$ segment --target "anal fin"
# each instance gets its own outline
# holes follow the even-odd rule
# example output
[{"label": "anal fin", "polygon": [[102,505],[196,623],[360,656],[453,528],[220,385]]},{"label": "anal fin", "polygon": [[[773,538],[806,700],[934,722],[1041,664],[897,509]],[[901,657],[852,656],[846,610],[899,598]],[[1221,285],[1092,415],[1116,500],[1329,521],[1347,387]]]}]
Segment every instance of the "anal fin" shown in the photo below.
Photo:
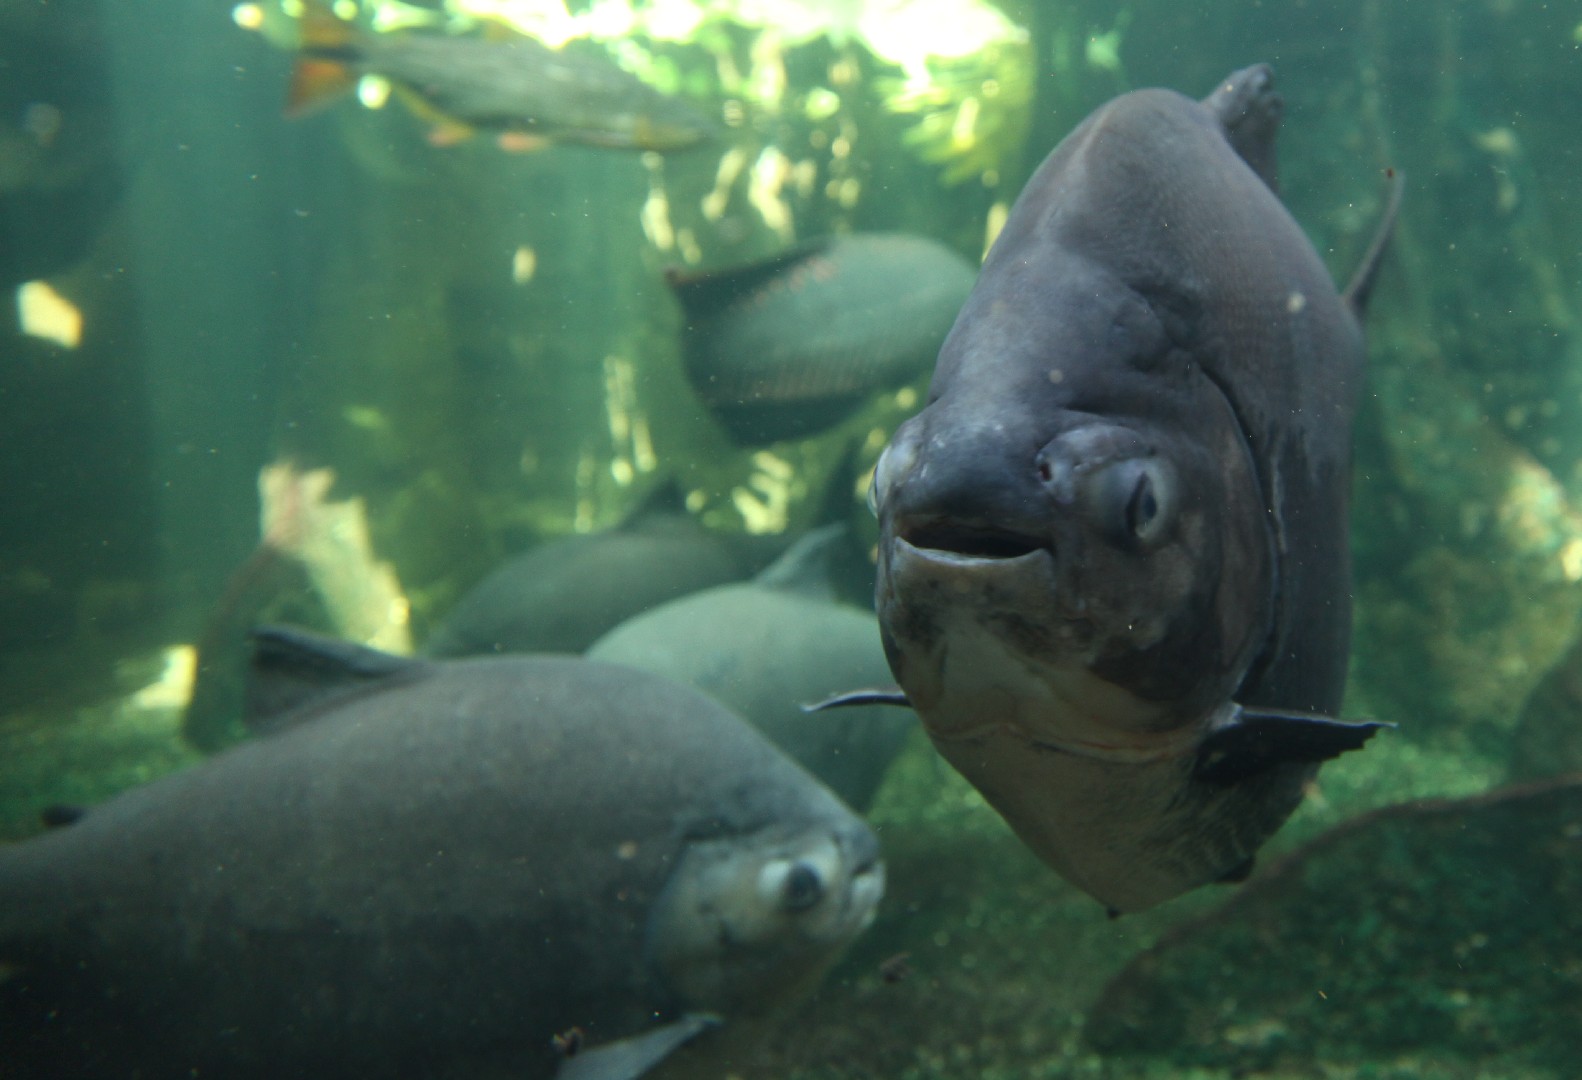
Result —
[{"label": "anal fin", "polygon": [[1317,714],[1236,706],[1233,718],[1206,736],[1198,750],[1193,772],[1194,779],[1217,784],[1234,784],[1276,765],[1295,762],[1318,763],[1360,748],[1380,729],[1396,726],[1376,721],[1344,721]]},{"label": "anal fin", "polygon": [[1246,881],[1250,876],[1255,866],[1256,856],[1252,855],[1242,860],[1227,870],[1214,880],[1216,884],[1239,884]]},{"label": "anal fin", "polygon": [[344,63],[331,59],[301,57],[293,67],[290,78],[285,114],[290,118],[297,118],[352,90],[360,77]]},{"label": "anal fin", "polygon": [[655,1068],[677,1050],[703,1033],[721,1025],[720,1018],[711,1014],[688,1014],[679,1020],[639,1035],[583,1050],[565,1060],[555,1075],[555,1080],[635,1080]]}]

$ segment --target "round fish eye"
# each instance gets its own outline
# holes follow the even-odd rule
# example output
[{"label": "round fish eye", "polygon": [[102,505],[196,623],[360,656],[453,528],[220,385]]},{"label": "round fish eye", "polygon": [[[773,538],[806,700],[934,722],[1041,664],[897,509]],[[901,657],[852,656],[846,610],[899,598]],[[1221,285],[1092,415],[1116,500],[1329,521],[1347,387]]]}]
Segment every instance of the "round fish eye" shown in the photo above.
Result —
[{"label": "round fish eye", "polygon": [[1090,504],[1098,524],[1113,542],[1132,549],[1148,549],[1159,543],[1169,531],[1177,505],[1177,488],[1174,471],[1165,460],[1154,457],[1125,459],[1105,467],[1093,476],[1089,493]]},{"label": "round fish eye", "polygon": [[797,862],[789,869],[782,883],[781,900],[783,907],[789,911],[804,911],[813,907],[822,899],[824,892],[823,880],[817,869],[806,862]]},{"label": "round fish eye", "polygon": [[1127,528],[1132,534],[1140,539],[1144,537],[1157,517],[1159,507],[1152,480],[1147,471],[1139,473],[1126,508]]}]

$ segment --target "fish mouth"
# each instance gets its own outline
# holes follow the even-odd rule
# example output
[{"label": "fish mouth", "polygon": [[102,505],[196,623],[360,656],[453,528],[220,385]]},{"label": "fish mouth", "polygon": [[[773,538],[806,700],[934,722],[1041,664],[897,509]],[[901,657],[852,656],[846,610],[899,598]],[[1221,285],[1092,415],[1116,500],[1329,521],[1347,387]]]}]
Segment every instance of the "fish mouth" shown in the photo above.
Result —
[{"label": "fish mouth", "polygon": [[1010,561],[1041,553],[1053,555],[1052,547],[1046,538],[981,522],[941,518],[923,518],[900,523],[896,531],[897,538],[913,548],[931,555],[958,561]]}]

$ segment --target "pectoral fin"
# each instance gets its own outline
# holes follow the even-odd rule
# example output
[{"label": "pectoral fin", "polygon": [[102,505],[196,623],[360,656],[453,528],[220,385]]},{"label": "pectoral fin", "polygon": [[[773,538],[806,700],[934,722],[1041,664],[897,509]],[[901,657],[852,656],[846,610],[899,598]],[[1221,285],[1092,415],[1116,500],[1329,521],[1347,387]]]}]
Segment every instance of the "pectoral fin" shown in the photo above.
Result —
[{"label": "pectoral fin", "polygon": [[652,1070],[678,1049],[704,1032],[721,1025],[720,1018],[711,1014],[689,1014],[677,1021],[633,1037],[583,1050],[565,1060],[557,1072],[554,1080],[635,1080]]},{"label": "pectoral fin", "polygon": [[1223,884],[1238,884],[1247,881],[1255,866],[1257,856],[1249,856],[1236,864],[1215,879],[1216,883]]},{"label": "pectoral fin", "polygon": [[1234,718],[1209,734],[1200,745],[1193,773],[1195,779],[1216,784],[1233,784],[1273,766],[1289,762],[1318,763],[1362,747],[1376,731],[1396,725],[1374,721],[1350,722],[1308,713],[1237,707]]},{"label": "pectoral fin", "polygon": [[910,708],[911,703],[904,692],[898,687],[864,688],[835,694],[817,702],[809,703],[800,706],[804,712],[812,713],[834,708],[873,705],[889,705]]},{"label": "pectoral fin", "polygon": [[48,829],[62,828],[74,824],[83,818],[88,811],[84,805],[56,803],[45,806],[40,813],[40,823]]}]

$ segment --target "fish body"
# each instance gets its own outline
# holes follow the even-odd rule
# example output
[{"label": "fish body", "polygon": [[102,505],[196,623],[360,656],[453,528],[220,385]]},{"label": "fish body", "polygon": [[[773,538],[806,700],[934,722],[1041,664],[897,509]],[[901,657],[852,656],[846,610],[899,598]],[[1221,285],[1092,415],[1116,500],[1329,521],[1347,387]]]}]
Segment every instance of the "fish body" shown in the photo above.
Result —
[{"label": "fish body", "polygon": [[739,445],[758,445],[814,434],[839,422],[875,394],[923,375],[977,277],[971,264],[932,239],[904,234],[874,233],[815,240],[756,264],[702,273],[671,271],[667,277],[684,313],[683,355],[687,379],[701,400]]},{"label": "fish body", "polygon": [[883,682],[887,669],[873,614],[836,601],[826,564],[848,540],[844,526],[828,526],[810,533],[753,581],[716,586],[664,603],[617,626],[588,649],[588,657],[637,667],[700,688],[742,716],[855,809],[865,811],[913,725],[913,718],[879,706],[820,716],[808,716],[801,707],[842,687]]},{"label": "fish body", "polygon": [[460,599],[423,645],[427,655],[448,657],[506,652],[583,652],[601,635],[627,619],[658,604],[696,591],[745,578],[772,558],[710,531],[684,510],[678,495],[663,487],[621,525],[598,533],[561,537],[506,560]]},{"label": "fish body", "polygon": [[1321,760],[1362,744],[1377,725],[1340,723],[1350,627],[1347,525],[1351,418],[1365,363],[1359,313],[1384,244],[1378,242],[1346,299],[1274,191],[1274,138],[1281,107],[1266,66],[1235,72],[1203,103],[1163,89],[1132,92],[1103,105],[1055,148],[1023,190],[940,354],[927,406],[899,429],[878,463],[874,485],[881,530],[876,605],[893,673],[937,746],[1050,866],[1115,912],[1142,910],[1201,884],[1244,876],[1258,847],[1291,813]]},{"label": "fish body", "polygon": [[[711,1013],[748,1026],[805,992],[872,916],[884,880],[873,833],[831,794],[725,709],[694,691],[637,671],[563,656],[417,662],[289,631],[260,637],[255,707],[278,728],[190,769],[128,792],[45,834],[0,852],[0,1032],[9,1076],[277,1076],[551,1075],[553,1036],[579,1027],[591,1054],[605,1046],[616,1055],[675,1023],[686,1036]],[[638,1073],[596,1070],[575,1073],[606,1080]]]},{"label": "fish body", "polygon": [[570,47],[557,51],[529,37],[464,37],[422,32],[363,34],[316,3],[309,5],[302,21],[302,44],[287,111],[298,114],[347,89],[359,75],[379,75],[401,90],[420,115],[435,121],[436,142],[457,141],[476,129],[501,134],[504,147],[525,150],[544,143],[566,143],[625,150],[668,152],[692,148],[716,136],[712,125],[686,103],[662,94],[598,54]]}]

